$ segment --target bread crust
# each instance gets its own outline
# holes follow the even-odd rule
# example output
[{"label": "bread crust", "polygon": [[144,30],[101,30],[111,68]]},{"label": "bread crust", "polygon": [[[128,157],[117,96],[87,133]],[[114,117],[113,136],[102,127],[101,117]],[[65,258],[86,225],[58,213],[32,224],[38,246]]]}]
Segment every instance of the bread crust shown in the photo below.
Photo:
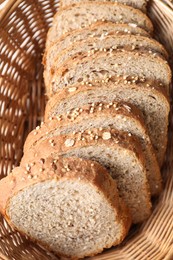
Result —
[{"label": "bread crust", "polygon": [[[16,194],[27,187],[31,186],[38,183],[43,182],[47,180],[54,180],[58,182],[60,180],[75,180],[83,182],[88,183],[91,185],[104,195],[108,202],[114,209],[117,216],[118,214],[118,220],[121,224],[122,228],[122,233],[120,239],[114,241],[113,246],[119,244],[124,238],[126,236],[131,225],[131,217],[129,212],[126,206],[123,201],[119,198],[116,183],[110,176],[107,172],[104,167],[97,163],[89,160],[85,160],[78,158],[61,158],[56,161],[51,157],[47,158],[41,158],[37,160],[33,160],[30,165],[30,168],[27,174],[25,173],[26,169],[25,167],[18,167],[13,170],[11,174],[0,181],[0,190],[1,194],[0,199],[0,210],[10,224],[15,228],[17,228],[11,222],[10,218],[7,213],[7,210],[9,206],[10,199]],[[36,240],[31,238],[33,240],[51,250],[49,246]],[[58,255],[63,256],[69,257],[59,253],[60,252],[54,252]],[[100,252],[96,251],[91,255],[94,255]],[[76,259],[79,257],[75,256],[70,259]],[[69,170],[71,171],[67,171],[66,166],[68,165]],[[40,167],[42,170],[44,166],[44,171],[40,172]],[[107,245],[107,249],[112,246],[112,245]],[[19,231],[25,234],[22,230]],[[27,177],[32,176],[31,179]]]}]

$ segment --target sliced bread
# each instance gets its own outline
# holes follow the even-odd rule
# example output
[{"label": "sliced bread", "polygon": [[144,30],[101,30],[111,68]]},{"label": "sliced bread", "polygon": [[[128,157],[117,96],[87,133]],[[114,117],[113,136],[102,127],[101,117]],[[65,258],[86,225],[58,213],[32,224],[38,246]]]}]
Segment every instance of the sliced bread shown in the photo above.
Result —
[{"label": "sliced bread", "polygon": [[49,51],[49,46],[51,50],[53,47],[53,45],[58,46],[58,51],[62,51],[64,49],[68,47],[73,43],[77,41],[83,40],[88,38],[97,37],[102,37],[102,38],[107,35],[110,35],[114,33],[119,34],[123,33],[124,34],[129,34],[136,35],[136,34],[144,36],[150,37],[150,34],[142,28],[138,27],[133,24],[126,24],[120,23],[122,24],[115,23],[108,21],[99,21],[92,23],[92,24],[81,29],[76,29],[63,35],[63,36],[59,38],[55,31],[53,34],[53,31],[52,26],[49,30],[47,35],[46,46],[46,52]]},{"label": "sliced bread", "polygon": [[55,35],[58,37],[63,36],[62,35],[75,29],[83,28],[97,21],[110,21],[116,23],[131,23],[144,29],[150,33],[153,31],[153,26],[149,18],[143,13],[141,11],[134,8],[117,3],[105,2],[89,2],[85,1],[87,2],[71,5],[62,9],[54,16],[52,28],[52,36]]},{"label": "sliced bread", "polygon": [[118,244],[124,239],[128,232],[131,222],[131,218],[127,209],[123,201],[119,197],[115,181],[110,176],[105,169],[95,162],[83,160],[78,158],[64,158],[57,160],[51,157],[47,158],[41,158],[30,165],[29,170],[21,167],[15,168],[11,174],[0,181],[0,210],[5,216],[9,223],[16,229],[60,256],[65,256],[71,259],[76,259],[81,258],[99,253],[104,249]]},{"label": "sliced bread", "polygon": [[145,81],[147,79],[151,80],[155,80],[164,84],[167,90],[167,93],[169,93],[169,88],[171,80],[171,70],[169,66],[165,60],[152,53],[145,51],[140,51],[112,50],[107,52],[102,51],[90,54],[83,54],[70,58],[62,67],[52,70],[52,77],[49,89],[48,95],[56,93],[57,90],[73,84],[81,82],[85,82],[97,80],[103,80],[109,77],[117,75],[132,76],[141,78]]},{"label": "sliced bread", "polygon": [[122,197],[127,205],[131,213],[133,223],[137,223],[143,221],[148,218],[151,212],[151,208],[149,187],[146,174],[144,159],[141,146],[137,139],[133,136],[129,136],[127,133],[118,131],[114,129],[98,129],[92,128],[92,129],[75,133],[50,137],[40,142],[38,147],[36,146],[24,154],[22,161],[22,165],[30,161],[35,158],[45,157],[51,155],[55,158],[59,156],[73,156],[97,161],[108,169],[112,177],[116,179],[120,197]]},{"label": "sliced bread", "polygon": [[77,109],[73,109],[66,114],[62,115],[58,115],[53,119],[50,120],[38,127],[29,134],[26,140],[24,148],[24,154],[31,148],[36,146],[39,147],[39,143],[43,141],[43,139],[52,138],[55,136],[62,134],[66,134],[79,131],[83,131],[87,129],[93,128],[111,128],[128,132],[130,136],[131,134],[137,136],[141,144],[144,155],[145,155],[146,161],[147,178],[150,186],[151,195],[158,195],[162,189],[162,185],[161,176],[157,160],[149,137],[141,114],[137,108],[133,106],[128,103],[122,102],[114,102],[109,104],[103,103],[96,103],[92,105],[87,105]]},{"label": "sliced bread", "polygon": [[132,104],[136,105],[142,112],[144,117],[145,123],[148,129],[150,138],[154,148],[159,164],[162,165],[166,148],[167,142],[168,121],[168,117],[170,109],[169,101],[165,91],[154,82],[145,81],[145,83],[139,81],[134,79],[117,77],[113,77],[102,82],[92,82],[87,85],[77,84],[68,88],[64,89],[60,91],[49,100],[46,107],[45,118],[47,119],[57,115],[65,113],[72,109],[81,107],[89,103],[102,102],[112,102],[115,100],[123,100]]},{"label": "sliced bread", "polygon": [[[109,2],[116,2],[121,3],[126,5],[131,6],[135,8],[139,9],[144,12],[146,12],[146,9],[148,0],[107,0],[108,3]],[[64,7],[75,3],[84,2],[81,0],[60,0],[60,7]],[[106,0],[97,0],[100,2],[105,2]],[[87,0],[93,2],[96,0]]]},{"label": "sliced bread", "polygon": [[96,52],[100,50],[100,51],[118,50],[122,49],[129,50],[144,50],[148,51],[152,54],[155,55],[159,54],[166,58],[169,56],[166,51],[161,44],[160,44],[155,40],[147,37],[136,35],[131,35],[125,34],[117,35],[116,33],[114,34],[102,37],[95,37],[81,41],[81,40],[76,42],[61,52],[59,51],[58,44],[54,44],[57,48],[54,47],[48,51],[45,55],[44,62],[45,66],[44,77],[46,85],[48,86],[50,81],[51,70],[54,66],[52,65],[56,64],[56,67],[60,67],[71,57],[77,56],[77,55],[88,52],[88,54]]}]

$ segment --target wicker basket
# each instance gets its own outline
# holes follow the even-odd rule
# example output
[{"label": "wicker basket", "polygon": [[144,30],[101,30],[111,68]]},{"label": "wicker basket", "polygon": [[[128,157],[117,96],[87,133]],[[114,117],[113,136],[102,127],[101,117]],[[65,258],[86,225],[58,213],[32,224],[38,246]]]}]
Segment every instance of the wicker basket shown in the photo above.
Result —
[{"label": "wicker basket", "polygon": [[[58,0],[9,0],[4,3],[4,7],[0,12],[0,154],[0,179],[8,174],[14,166],[19,164],[22,154],[22,149],[24,141],[28,132],[39,124],[43,116],[45,104],[43,75],[43,68],[41,62],[45,41],[47,31],[51,23],[54,14],[58,8]],[[171,114],[170,121],[169,142],[165,164],[162,171],[164,178],[165,185],[164,190],[158,201],[154,201],[154,210],[152,215],[148,221],[141,226],[134,227],[127,239],[121,246],[106,251],[102,254],[95,257],[92,259],[119,260],[163,260],[173,259],[173,177],[172,173],[173,169],[173,140],[172,136],[173,130],[172,112]],[[57,259],[54,255],[45,251],[41,248],[10,228],[1,215],[0,217],[0,259],[28,260],[33,259],[43,260],[50,259]],[[170,1],[165,1],[155,0],[151,2],[150,11],[150,15],[155,25],[156,31],[156,35],[165,45],[171,54],[173,47],[173,6]]]}]

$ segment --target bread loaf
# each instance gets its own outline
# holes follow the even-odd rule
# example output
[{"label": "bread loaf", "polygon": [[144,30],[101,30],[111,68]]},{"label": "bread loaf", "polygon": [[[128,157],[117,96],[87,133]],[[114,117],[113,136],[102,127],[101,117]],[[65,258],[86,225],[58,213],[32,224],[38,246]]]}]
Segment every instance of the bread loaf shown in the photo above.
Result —
[{"label": "bread loaf", "polygon": [[143,113],[145,123],[148,129],[150,138],[154,148],[159,164],[162,165],[166,149],[167,141],[168,121],[168,117],[170,109],[169,101],[167,96],[165,92],[161,87],[157,87],[156,82],[144,81],[146,82],[140,82],[139,79],[124,78],[120,77],[113,77],[104,80],[104,82],[88,82],[87,84],[83,85],[79,83],[60,91],[50,99],[46,106],[45,117],[47,119],[54,116],[64,113],[72,109],[80,107],[89,103],[101,102],[105,102],[109,103],[115,100],[123,100],[132,104],[136,105]]},{"label": "bread loaf", "polygon": [[87,1],[75,5],[71,5],[62,9],[54,16],[53,23],[51,30],[48,36],[47,40],[54,38],[54,36],[59,37],[66,33],[71,31],[77,29],[83,28],[97,21],[108,21],[116,23],[129,23],[134,25],[140,27],[150,33],[152,33],[153,29],[152,23],[148,17],[143,13],[139,10],[119,3],[104,2],[88,2]]},{"label": "bread loaf", "polygon": [[26,167],[21,167],[15,168],[11,174],[0,181],[0,212],[4,214],[9,223],[16,229],[28,236],[33,240],[53,251],[60,256],[64,256],[75,259],[96,254],[100,252],[104,249],[120,243],[127,234],[131,223],[131,218],[127,209],[123,201],[119,198],[116,185],[105,169],[95,162],[87,161],[77,158],[64,158],[57,160],[51,157],[47,158],[41,158]]},{"label": "bread loaf", "polygon": [[168,94],[171,81],[171,71],[169,66],[166,61],[159,57],[148,52],[144,51],[123,51],[121,50],[117,51],[115,50],[111,52],[109,51],[104,52],[104,51],[93,53],[95,54],[83,54],[70,58],[63,66],[59,68],[55,68],[52,72],[52,76],[51,83],[49,88],[50,94],[54,94],[57,90],[76,83],[83,82],[88,82],[96,80],[104,80],[109,77],[119,75],[129,77],[142,78],[144,82],[146,79],[153,80],[160,82],[165,85]]},{"label": "bread loaf", "polygon": [[55,136],[62,134],[66,134],[74,132],[83,131],[94,127],[101,128],[112,128],[116,129],[120,131],[126,131],[130,136],[131,134],[139,138],[146,161],[146,165],[147,177],[152,195],[157,195],[161,192],[162,188],[161,176],[157,160],[149,137],[146,129],[144,121],[140,112],[137,108],[133,106],[128,103],[122,102],[115,102],[113,103],[97,103],[90,105],[86,105],[80,108],[73,109],[66,114],[61,115],[57,115],[54,119],[49,120],[39,127],[31,132],[28,136],[24,148],[24,153],[30,152],[28,150],[36,147],[39,148],[40,142],[51,137],[52,139]]},{"label": "bread loaf", "polygon": [[87,159],[94,160],[107,168],[112,177],[116,179],[120,196],[123,198],[131,213],[133,223],[138,223],[143,221],[149,217],[151,210],[150,194],[145,165],[145,159],[142,152],[142,148],[138,140],[133,136],[129,136],[127,133],[118,131],[114,129],[92,129],[87,130],[74,133],[55,136],[50,137],[41,141],[38,146],[33,147],[25,153],[21,163],[23,165],[30,162],[35,158],[45,157],[51,155],[55,158],[62,156],[68,157],[71,156]]},{"label": "bread loaf", "polygon": [[76,42],[67,48],[60,52],[58,44],[54,44],[56,45],[51,47],[45,55],[44,60],[45,67],[44,76],[46,86],[48,86],[50,81],[51,71],[56,69],[54,67],[60,68],[70,57],[77,57],[79,54],[86,53],[89,55],[95,52],[101,51],[122,50],[130,51],[132,50],[147,51],[154,55],[160,55],[164,58],[168,57],[167,53],[161,44],[154,40],[147,37],[142,36],[138,35],[132,35],[120,33],[122,34],[114,34],[102,37],[98,37],[96,36],[92,38],[81,41],[82,40]]}]

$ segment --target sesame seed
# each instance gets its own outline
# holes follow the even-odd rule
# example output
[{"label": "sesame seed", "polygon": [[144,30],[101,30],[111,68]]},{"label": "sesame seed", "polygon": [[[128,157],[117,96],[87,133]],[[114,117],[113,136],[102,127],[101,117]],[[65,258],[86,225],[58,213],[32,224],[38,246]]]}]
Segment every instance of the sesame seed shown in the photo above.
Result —
[{"label": "sesame seed", "polygon": [[49,116],[49,120],[52,120],[54,118],[50,117]]},{"label": "sesame seed", "polygon": [[30,175],[27,176],[28,179],[32,179],[32,176]]},{"label": "sesame seed", "polygon": [[40,126],[38,126],[37,125],[36,130],[39,130],[40,128]]},{"label": "sesame seed", "polygon": [[111,139],[111,133],[109,132],[104,132],[102,136],[103,140],[107,140]]},{"label": "sesame seed", "polygon": [[130,133],[128,133],[128,136],[132,136],[132,134]]},{"label": "sesame seed", "polygon": [[36,135],[37,135],[38,132],[36,131],[35,130],[33,134]]},{"label": "sesame seed", "polygon": [[91,163],[91,167],[95,166],[93,165],[95,164]]},{"label": "sesame seed", "polygon": [[43,169],[41,168],[38,170],[41,172],[43,172]]},{"label": "sesame seed", "polygon": [[75,141],[72,139],[67,139],[65,142],[65,146],[68,147],[70,147],[74,145]]}]

